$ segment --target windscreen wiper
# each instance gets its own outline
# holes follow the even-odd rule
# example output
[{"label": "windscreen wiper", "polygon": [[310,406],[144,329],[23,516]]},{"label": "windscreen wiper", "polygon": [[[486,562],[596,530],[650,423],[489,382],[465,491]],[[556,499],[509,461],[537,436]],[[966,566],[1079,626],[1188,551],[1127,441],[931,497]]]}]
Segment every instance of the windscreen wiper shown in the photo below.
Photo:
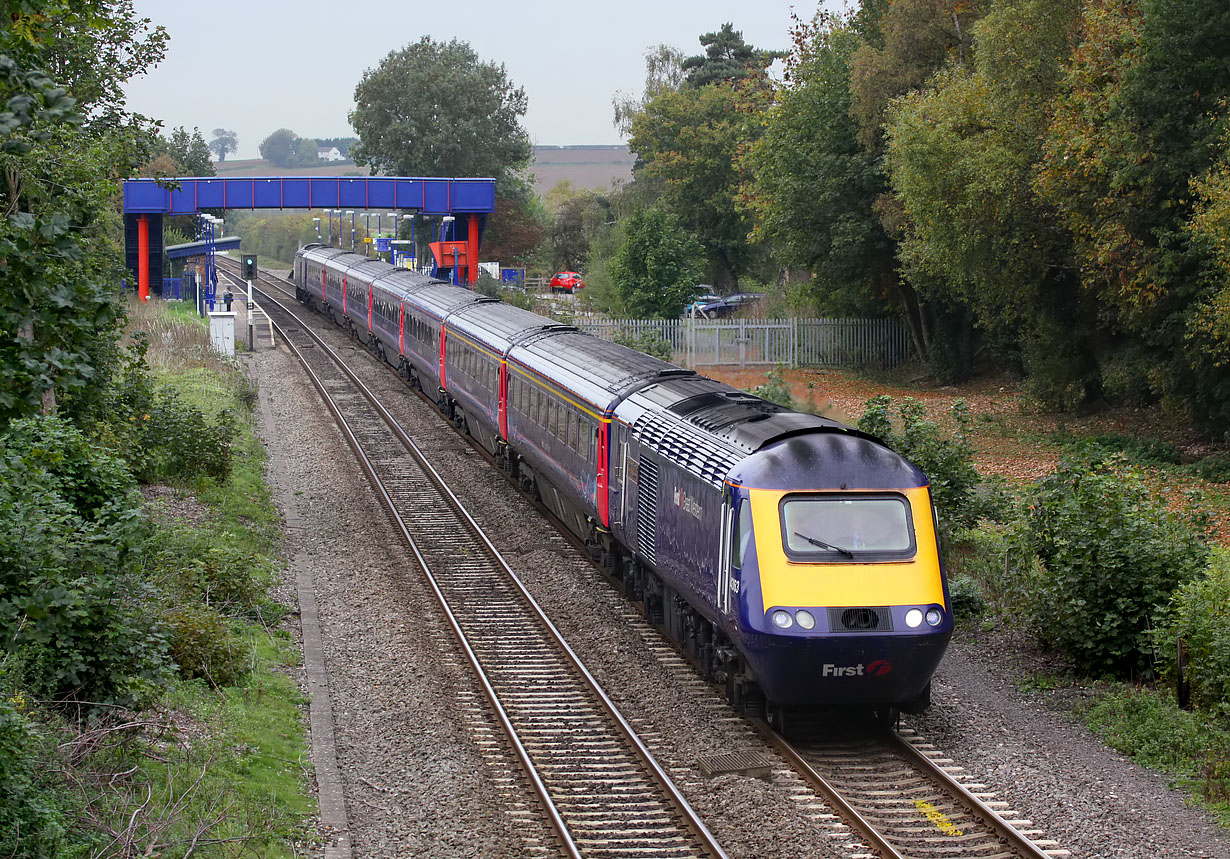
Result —
[{"label": "windscreen wiper", "polygon": [[796,531],[794,535],[818,547],[834,551],[851,559],[855,557],[852,551],[803,534]]}]

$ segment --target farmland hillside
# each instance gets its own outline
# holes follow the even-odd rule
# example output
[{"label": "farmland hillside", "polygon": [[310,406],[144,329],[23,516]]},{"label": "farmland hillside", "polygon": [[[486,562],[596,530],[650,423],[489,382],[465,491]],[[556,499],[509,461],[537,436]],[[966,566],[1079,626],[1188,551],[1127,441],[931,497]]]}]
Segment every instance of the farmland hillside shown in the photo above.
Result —
[{"label": "farmland hillside", "polygon": [[[560,181],[568,180],[577,189],[606,189],[615,181],[630,182],[634,159],[626,145],[598,146],[534,146],[534,161],[530,169],[533,175],[535,191],[541,196]],[[225,177],[286,175],[320,177],[368,175],[367,169],[348,162],[326,162],[314,167],[279,168],[263,159],[246,159],[213,163],[218,175]]]}]

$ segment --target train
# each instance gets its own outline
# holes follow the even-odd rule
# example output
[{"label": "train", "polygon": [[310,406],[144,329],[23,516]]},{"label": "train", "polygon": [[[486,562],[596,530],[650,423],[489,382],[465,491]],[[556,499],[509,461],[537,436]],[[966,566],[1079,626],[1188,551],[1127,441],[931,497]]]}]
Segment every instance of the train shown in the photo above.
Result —
[{"label": "train", "polygon": [[757,714],[859,708],[893,719],[898,712],[920,712],[930,704],[931,680],[952,635],[953,617],[929,483],[922,471],[875,437],[826,417],[797,412],[694,372],[466,288],[347,251],[311,243],[297,253],[292,274],[299,302],[352,332],[487,452],[504,471],[572,533],[648,618],[662,627],[741,711]]}]

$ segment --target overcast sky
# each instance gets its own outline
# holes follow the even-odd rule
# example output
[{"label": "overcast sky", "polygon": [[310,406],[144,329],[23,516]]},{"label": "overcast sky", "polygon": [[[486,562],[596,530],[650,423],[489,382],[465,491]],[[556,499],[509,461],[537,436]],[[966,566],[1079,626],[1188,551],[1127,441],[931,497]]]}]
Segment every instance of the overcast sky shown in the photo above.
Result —
[{"label": "overcast sky", "polygon": [[614,0],[596,3],[579,0],[509,0],[321,2],[317,0],[212,0],[200,4],[177,0],[135,0],[136,12],[170,31],[170,47],[162,64],[127,86],[130,109],[163,120],[164,127],[199,127],[207,140],[218,126],[237,132],[240,158],[258,158],[258,144],[271,132],[284,126],[307,138],[352,136],[346,115],[353,109],[353,90],[365,70],[376,66],[386,55],[428,35],[442,42],[455,38],[468,42],[483,61],[503,63],[513,84],[524,87],[529,101],[523,124],[537,145],[613,144],[622,142],[612,123],[611,98],[617,91],[640,96],[644,78],[644,53],[650,46],[666,42],[690,55],[702,53],[698,37],[728,21],[756,48],[787,49],[792,7],[806,20],[815,13],[818,0],[797,5],[783,0]]}]

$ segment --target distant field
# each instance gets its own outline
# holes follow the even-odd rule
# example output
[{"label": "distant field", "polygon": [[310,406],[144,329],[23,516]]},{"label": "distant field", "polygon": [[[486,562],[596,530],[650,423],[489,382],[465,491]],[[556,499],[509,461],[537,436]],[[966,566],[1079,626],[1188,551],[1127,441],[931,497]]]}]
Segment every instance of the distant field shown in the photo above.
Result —
[{"label": "distant field", "polygon": [[[631,180],[634,159],[626,146],[563,148],[534,147],[535,160],[529,171],[533,174],[535,192],[541,196],[561,181],[570,181],[575,188],[600,190],[609,188],[614,181],[627,182]],[[262,159],[216,161],[214,166],[219,176],[233,177],[248,176],[292,176],[325,177],[353,175],[358,176],[368,175],[368,169],[349,163],[332,162],[318,167],[279,168]]]},{"label": "distant field", "polygon": [[277,167],[263,159],[249,159],[247,160],[231,160],[224,162],[213,162],[217,175],[226,177],[247,176],[292,176],[325,177],[351,175],[360,176],[368,175],[368,169],[348,162],[328,162],[324,165],[316,167],[305,167],[283,168]]},{"label": "distant field", "polygon": [[596,148],[556,148],[534,147],[535,161],[531,168],[536,192],[541,196],[561,181],[570,181],[575,188],[601,190],[609,188],[614,181],[629,182],[632,177],[632,167],[635,160],[626,146]]}]

